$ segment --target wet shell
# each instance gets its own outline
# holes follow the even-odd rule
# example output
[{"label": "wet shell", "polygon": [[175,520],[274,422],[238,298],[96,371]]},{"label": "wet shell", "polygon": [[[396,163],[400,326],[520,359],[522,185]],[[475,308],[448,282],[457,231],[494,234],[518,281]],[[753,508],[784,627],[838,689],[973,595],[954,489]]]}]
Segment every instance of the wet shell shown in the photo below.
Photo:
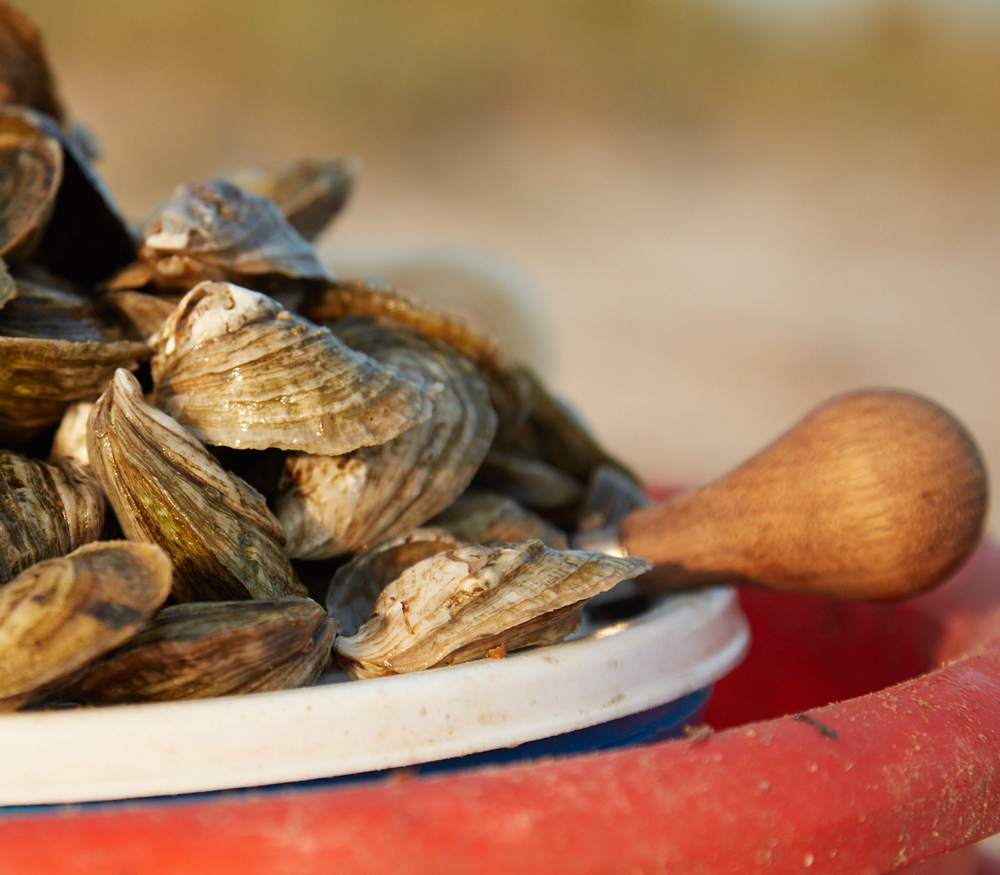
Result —
[{"label": "wet shell", "polygon": [[0,583],[6,583],[19,573],[39,561],[65,555],[83,544],[97,540],[101,535],[104,525],[106,502],[100,486],[68,458],[52,464],[32,460],[13,452],[0,452],[0,558]]},{"label": "wet shell", "polygon": [[336,619],[339,635],[352,636],[370,615],[382,590],[412,565],[443,552],[468,545],[442,530],[433,528],[422,528],[396,538],[387,539],[361,552],[336,571],[328,589],[326,607],[329,614]]},{"label": "wet shell", "polygon": [[487,544],[498,541],[515,542],[538,540],[555,549],[567,549],[569,545],[566,533],[552,524],[507,496],[485,490],[471,489],[458,498],[448,509],[431,520],[429,525],[445,529],[463,541],[475,544]]},{"label": "wet shell", "polygon": [[284,534],[259,493],[221,467],[195,437],[168,416],[145,403],[138,381],[128,372],[120,369],[92,412],[88,450],[91,467],[104,490],[128,539],[161,544],[175,564],[173,601],[246,599],[307,596],[283,550]]},{"label": "wet shell", "polygon": [[343,207],[353,190],[361,162],[352,157],[333,160],[314,158],[296,160],[256,169],[247,170],[229,175],[229,181],[246,190],[251,191],[275,203],[293,228],[309,241],[318,237]]},{"label": "wet shell", "polygon": [[488,386],[493,406],[498,416],[497,441],[509,439],[523,428],[531,409],[531,386],[522,370],[509,363],[493,339],[474,329],[462,319],[430,308],[393,290],[379,287],[360,281],[339,281],[309,290],[300,309],[307,319],[323,323],[330,323],[356,316],[363,316],[406,327],[451,345],[478,367]]},{"label": "wet shell", "polygon": [[0,708],[9,710],[25,704],[48,685],[79,670],[82,666],[125,642],[141,628],[166,599],[171,587],[171,564],[164,551],[152,545],[117,541],[87,544],[67,556],[36,563],[0,589]]},{"label": "wet shell", "polygon": [[185,292],[197,283],[205,280],[230,281],[263,291],[271,291],[279,283],[325,281],[331,280],[330,273],[318,258],[311,244],[289,224],[279,208],[268,199],[221,179],[215,179],[179,186],[145,226],[138,252],[138,261],[112,279],[108,286],[119,289],[140,288],[150,283],[159,290]]},{"label": "wet shell", "polygon": [[345,346],[329,331],[290,313],[268,296],[227,283],[202,283],[189,292],[151,342],[155,352],[152,363],[154,402],[205,442],[243,449],[281,448],[323,455],[337,455],[390,440],[430,415],[430,399],[424,390],[395,370]]},{"label": "wet shell", "polygon": [[255,600],[246,601],[196,602],[163,608],[140,633],[90,666],[70,686],[59,690],[59,698],[101,704],[189,699],[296,688],[314,684],[330,662],[336,625],[319,604],[309,599]]},{"label": "wet shell", "polygon": [[336,331],[348,344],[397,369],[414,382],[423,381],[434,401],[430,418],[391,441],[336,458],[299,454],[289,455],[280,487],[276,511],[288,538],[288,549],[292,557],[318,559],[350,553],[368,544],[412,530],[448,506],[465,490],[489,450],[497,424],[486,386],[471,362],[446,345],[426,339],[411,331],[366,321]]},{"label": "wet shell", "polygon": [[649,563],[635,558],[614,558],[598,553],[550,550],[537,541],[523,544],[468,547],[447,551],[413,565],[380,593],[372,617],[352,637],[336,639],[334,650],[348,674],[357,679],[402,673],[467,661],[485,656],[491,651],[508,652],[521,647],[558,642],[578,626],[581,607],[589,598],[649,569]]}]

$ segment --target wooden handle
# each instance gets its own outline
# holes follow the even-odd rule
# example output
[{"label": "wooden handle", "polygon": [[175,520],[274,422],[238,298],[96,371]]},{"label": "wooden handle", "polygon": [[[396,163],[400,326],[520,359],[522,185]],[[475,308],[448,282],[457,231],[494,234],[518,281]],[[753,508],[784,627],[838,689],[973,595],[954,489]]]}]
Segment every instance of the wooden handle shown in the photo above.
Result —
[{"label": "wooden handle", "polygon": [[890,599],[910,595],[944,580],[968,556],[981,538],[986,515],[988,486],[984,463],[972,437],[960,423],[935,403],[900,391],[874,390],[843,395],[822,405],[768,447],[722,478],[669,502],[632,512],[621,527],[621,541],[629,553],[653,561],[655,568],[641,579],[642,586],[655,590],[684,589],[708,584],[734,583],[862,599]]}]

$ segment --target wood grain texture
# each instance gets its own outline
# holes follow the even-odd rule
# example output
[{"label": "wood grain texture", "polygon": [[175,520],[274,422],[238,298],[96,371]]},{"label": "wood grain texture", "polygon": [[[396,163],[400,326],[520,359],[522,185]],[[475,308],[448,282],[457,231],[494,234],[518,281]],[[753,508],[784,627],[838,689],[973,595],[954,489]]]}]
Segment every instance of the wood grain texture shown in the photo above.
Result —
[{"label": "wood grain texture", "polygon": [[865,390],[829,400],[743,465],[704,487],[666,503],[632,513],[622,526],[621,538],[629,553],[651,560],[657,567],[641,580],[651,589],[679,589],[718,583],[737,583],[863,599],[899,598],[928,588],[948,577],[962,562],[981,539],[988,501],[987,473],[977,446],[965,427],[940,406],[919,396],[894,390]]}]

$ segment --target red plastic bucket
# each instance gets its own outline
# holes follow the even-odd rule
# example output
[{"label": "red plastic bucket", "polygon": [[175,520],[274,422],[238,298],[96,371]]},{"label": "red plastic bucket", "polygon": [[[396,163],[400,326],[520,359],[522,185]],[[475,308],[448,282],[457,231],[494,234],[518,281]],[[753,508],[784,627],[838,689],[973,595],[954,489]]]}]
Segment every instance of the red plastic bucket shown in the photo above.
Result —
[{"label": "red plastic bucket", "polygon": [[930,594],[899,604],[857,604],[772,593],[746,593],[743,600],[755,637],[748,659],[717,687],[706,716],[719,732],[623,749],[423,777],[400,773],[399,780],[180,801],[4,812],[0,817],[0,871],[26,875],[86,873],[260,875],[340,873],[609,873],[888,872],[928,861],[914,872],[971,872],[977,864],[969,844],[1000,831],[1000,551],[984,546],[955,578]]}]

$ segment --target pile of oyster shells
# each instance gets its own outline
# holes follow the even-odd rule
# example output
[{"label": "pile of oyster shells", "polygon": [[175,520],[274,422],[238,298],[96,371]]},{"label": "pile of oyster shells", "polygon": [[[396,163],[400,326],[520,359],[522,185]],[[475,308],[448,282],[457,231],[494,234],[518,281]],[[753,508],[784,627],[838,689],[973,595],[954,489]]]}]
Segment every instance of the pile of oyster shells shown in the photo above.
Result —
[{"label": "pile of oyster shells", "polygon": [[642,560],[567,549],[568,535],[611,523],[644,501],[641,488],[527,369],[508,362],[487,335],[375,283],[332,277],[311,244],[347,201],[357,172],[355,161],[307,160],[179,186],[138,231],[124,220],[97,172],[92,138],[66,119],[36,30],[19,12],[0,4],[0,709],[201,697],[308,685],[330,671],[364,679],[503,655],[517,648],[559,641],[576,629],[586,600],[649,567]]}]

